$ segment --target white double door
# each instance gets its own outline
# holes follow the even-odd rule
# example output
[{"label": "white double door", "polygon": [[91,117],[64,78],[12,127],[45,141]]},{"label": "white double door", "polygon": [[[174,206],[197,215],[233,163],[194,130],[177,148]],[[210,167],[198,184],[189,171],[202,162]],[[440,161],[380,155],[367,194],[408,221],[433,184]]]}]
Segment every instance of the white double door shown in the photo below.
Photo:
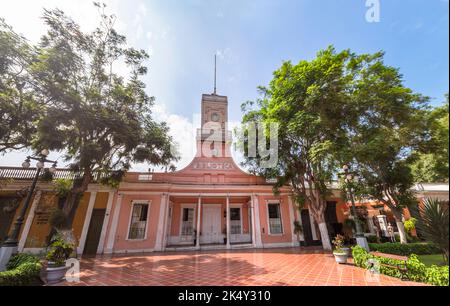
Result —
[{"label": "white double door", "polygon": [[202,226],[201,237],[200,241],[204,244],[210,244],[223,243],[223,238],[221,228],[221,205],[202,205]]}]

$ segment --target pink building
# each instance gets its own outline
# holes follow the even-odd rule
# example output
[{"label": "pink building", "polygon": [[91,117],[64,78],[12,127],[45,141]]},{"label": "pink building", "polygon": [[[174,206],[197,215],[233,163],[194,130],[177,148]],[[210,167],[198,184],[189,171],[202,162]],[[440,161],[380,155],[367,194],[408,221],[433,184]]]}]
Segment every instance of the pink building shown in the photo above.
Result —
[{"label": "pink building", "polygon": [[193,161],[185,168],[180,171],[168,173],[128,173],[119,187],[107,212],[108,222],[106,237],[104,241],[104,253],[142,252],[187,249],[224,248],[251,248],[293,246],[298,245],[298,240],[293,231],[293,222],[299,218],[289,196],[289,189],[284,188],[278,196],[273,195],[272,186],[262,178],[243,172],[234,162],[230,153],[231,134],[226,129],[228,118],[228,97],[213,94],[202,96],[202,128],[197,131],[197,154]]}]

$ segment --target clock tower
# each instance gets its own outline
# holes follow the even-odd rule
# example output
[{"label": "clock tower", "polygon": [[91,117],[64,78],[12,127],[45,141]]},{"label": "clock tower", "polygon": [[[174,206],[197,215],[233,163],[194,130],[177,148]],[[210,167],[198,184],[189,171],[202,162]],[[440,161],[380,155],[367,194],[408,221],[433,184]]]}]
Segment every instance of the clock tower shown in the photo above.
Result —
[{"label": "clock tower", "polygon": [[231,134],[228,130],[228,100],[226,96],[221,96],[214,93],[212,94],[203,94],[201,104],[201,122],[202,126],[197,133],[197,157],[227,157],[231,156],[229,150],[229,143],[231,143]]}]

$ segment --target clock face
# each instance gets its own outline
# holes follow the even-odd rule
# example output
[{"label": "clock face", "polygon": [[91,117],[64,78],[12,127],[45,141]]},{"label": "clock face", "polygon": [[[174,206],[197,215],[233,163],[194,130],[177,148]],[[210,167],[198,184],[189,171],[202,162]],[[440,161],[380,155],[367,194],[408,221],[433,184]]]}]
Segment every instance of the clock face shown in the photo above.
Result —
[{"label": "clock face", "polygon": [[211,118],[213,122],[217,122],[221,119],[220,118],[219,114],[215,113],[213,113],[211,117]]}]

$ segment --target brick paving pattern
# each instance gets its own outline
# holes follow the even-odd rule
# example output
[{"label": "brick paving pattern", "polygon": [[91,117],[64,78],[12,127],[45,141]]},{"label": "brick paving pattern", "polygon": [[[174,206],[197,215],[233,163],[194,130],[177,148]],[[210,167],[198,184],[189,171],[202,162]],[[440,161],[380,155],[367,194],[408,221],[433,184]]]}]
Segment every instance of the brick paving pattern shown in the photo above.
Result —
[{"label": "brick paving pattern", "polygon": [[340,265],[335,262],[333,255],[317,249],[309,249],[301,251],[296,248],[280,249],[215,251],[161,253],[106,256],[100,256],[93,258],[82,258],[81,262],[80,283],[74,283],[63,282],[57,285],[94,286],[183,286],[220,286],[224,285],[237,286],[415,286],[423,284],[401,280],[383,275],[379,275],[377,280],[368,279],[366,270],[356,267],[351,263]]}]

